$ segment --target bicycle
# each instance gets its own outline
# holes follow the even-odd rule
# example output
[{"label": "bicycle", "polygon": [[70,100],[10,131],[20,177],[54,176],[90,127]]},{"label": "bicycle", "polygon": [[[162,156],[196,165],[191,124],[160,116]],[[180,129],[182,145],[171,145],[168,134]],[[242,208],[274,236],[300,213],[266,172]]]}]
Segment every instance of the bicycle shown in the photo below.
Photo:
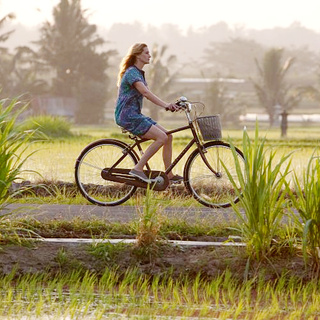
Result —
[{"label": "bicycle", "polygon": [[[169,131],[168,134],[172,134],[190,129],[193,137],[190,141],[173,161],[169,168],[165,172],[151,169],[147,162],[145,173],[150,177],[152,183],[147,183],[128,174],[129,172],[139,160],[139,154],[143,153],[142,144],[149,140],[129,134],[131,140],[130,144],[117,139],[103,139],[93,142],[84,148],[77,159],[75,165],[75,177],[76,183],[82,195],[91,203],[103,206],[115,206],[123,203],[133,196],[137,189],[150,187],[156,191],[165,191],[170,185],[167,175],[190,149],[195,146],[185,163],[184,167],[183,180],[185,187],[196,200],[203,205],[213,208],[225,208],[231,206],[232,202],[236,203],[239,199],[232,184],[229,179],[223,166],[227,167],[234,180],[238,182],[233,152],[230,144],[221,141],[221,128],[219,115],[203,117],[192,116],[192,111],[200,104],[204,107],[201,102],[189,102],[186,97],[182,97],[176,102],[184,111],[189,124]],[[245,160],[243,154],[239,149],[235,148],[236,154],[240,160],[241,169],[244,170],[244,164]]]}]

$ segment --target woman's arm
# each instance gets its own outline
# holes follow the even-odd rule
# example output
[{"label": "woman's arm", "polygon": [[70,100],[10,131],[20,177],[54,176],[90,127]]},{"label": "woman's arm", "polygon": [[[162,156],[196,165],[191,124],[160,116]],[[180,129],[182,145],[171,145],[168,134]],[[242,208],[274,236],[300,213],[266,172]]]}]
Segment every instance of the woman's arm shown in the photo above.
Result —
[{"label": "woman's arm", "polygon": [[173,106],[175,106],[175,105],[171,103],[167,103],[162,100],[150,91],[148,87],[145,86],[143,82],[138,81],[133,84],[134,86],[142,95],[153,103],[163,108],[172,110]]}]

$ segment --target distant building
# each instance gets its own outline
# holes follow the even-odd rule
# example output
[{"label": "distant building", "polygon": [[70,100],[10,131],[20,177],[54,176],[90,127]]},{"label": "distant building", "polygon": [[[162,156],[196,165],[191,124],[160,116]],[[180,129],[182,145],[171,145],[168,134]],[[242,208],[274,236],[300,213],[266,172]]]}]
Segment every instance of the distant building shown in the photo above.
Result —
[{"label": "distant building", "polygon": [[[236,92],[240,90],[244,90],[244,87],[247,91],[248,84],[245,79],[227,78],[176,78],[175,83],[179,88],[181,90],[185,90],[190,95],[195,96],[198,98],[203,99],[206,94],[209,85],[215,82],[220,82],[226,85],[231,92]],[[251,88],[249,83],[249,87],[251,91]]]}]

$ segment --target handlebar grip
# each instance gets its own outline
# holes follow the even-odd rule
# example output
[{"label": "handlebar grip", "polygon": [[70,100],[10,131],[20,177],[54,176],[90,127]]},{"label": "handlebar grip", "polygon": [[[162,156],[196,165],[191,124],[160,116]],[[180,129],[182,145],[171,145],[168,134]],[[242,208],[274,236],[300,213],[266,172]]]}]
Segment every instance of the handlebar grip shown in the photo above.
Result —
[{"label": "handlebar grip", "polygon": [[175,112],[175,110],[172,110],[168,108],[165,108],[166,112],[167,111]]},{"label": "handlebar grip", "polygon": [[185,108],[186,108],[186,106],[185,102],[183,102],[179,100],[175,103],[180,107]]}]

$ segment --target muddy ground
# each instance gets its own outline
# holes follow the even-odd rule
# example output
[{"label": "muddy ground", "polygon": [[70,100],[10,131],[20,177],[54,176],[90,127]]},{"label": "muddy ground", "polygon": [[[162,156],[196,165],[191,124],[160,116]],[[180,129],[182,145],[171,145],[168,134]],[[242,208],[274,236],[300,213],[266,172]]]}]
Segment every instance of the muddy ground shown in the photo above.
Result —
[{"label": "muddy ground", "polygon": [[231,271],[234,277],[240,279],[263,276],[267,280],[275,280],[285,273],[288,276],[294,276],[306,281],[317,276],[311,265],[305,265],[301,256],[282,253],[262,262],[248,261],[245,247],[201,247],[197,246],[191,247],[178,246],[170,244],[163,244],[148,250],[137,249],[136,244],[106,245],[99,245],[95,247],[89,244],[61,243],[52,243],[38,242],[31,245],[2,245],[0,253],[0,273],[9,274],[15,267],[17,275],[29,273],[49,272],[53,274],[64,273],[75,270],[88,270],[101,275],[106,268],[117,268],[119,272],[124,271],[128,268],[137,268],[141,273],[150,275],[172,273],[173,277],[183,275],[194,276],[200,272],[207,278],[212,278],[222,274],[227,270]]}]

